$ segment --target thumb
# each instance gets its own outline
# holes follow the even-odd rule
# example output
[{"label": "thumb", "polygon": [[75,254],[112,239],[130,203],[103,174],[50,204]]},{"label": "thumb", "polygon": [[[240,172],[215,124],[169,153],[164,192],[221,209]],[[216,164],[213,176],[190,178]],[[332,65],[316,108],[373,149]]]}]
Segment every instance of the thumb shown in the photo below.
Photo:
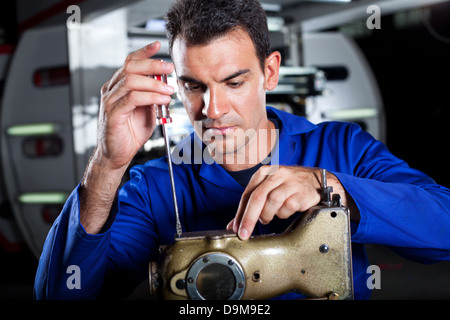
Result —
[{"label": "thumb", "polygon": [[227,225],[226,230],[231,231],[233,231],[234,221],[235,219],[233,218]]}]

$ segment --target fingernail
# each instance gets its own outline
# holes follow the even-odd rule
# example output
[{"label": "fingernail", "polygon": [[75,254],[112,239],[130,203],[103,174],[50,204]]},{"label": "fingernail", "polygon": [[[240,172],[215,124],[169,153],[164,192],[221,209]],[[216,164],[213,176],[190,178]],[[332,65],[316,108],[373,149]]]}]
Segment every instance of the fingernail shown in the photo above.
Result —
[{"label": "fingernail", "polygon": [[170,104],[170,103],[172,99],[170,96],[162,96],[163,102],[163,103],[167,105]]},{"label": "fingernail", "polygon": [[149,48],[154,48],[156,46],[157,42],[156,40],[155,42],[153,42],[149,44]]},{"label": "fingernail", "polygon": [[165,85],[164,88],[165,93],[170,94],[170,95],[174,93],[174,89],[173,87],[169,85]]},{"label": "fingernail", "polygon": [[245,228],[241,228],[239,231],[239,237],[244,240],[246,240],[248,237],[248,232]]},{"label": "fingernail", "polygon": [[164,61],[162,61],[162,65],[163,69],[168,71],[171,72],[172,70],[172,63]]}]

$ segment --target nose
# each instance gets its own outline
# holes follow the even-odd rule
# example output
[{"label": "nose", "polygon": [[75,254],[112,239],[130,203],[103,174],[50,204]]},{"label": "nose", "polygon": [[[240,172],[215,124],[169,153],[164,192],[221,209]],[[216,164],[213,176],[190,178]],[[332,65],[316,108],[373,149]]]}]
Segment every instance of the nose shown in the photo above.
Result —
[{"label": "nose", "polygon": [[229,102],[225,93],[219,88],[208,88],[205,93],[203,98],[204,102],[204,106],[202,110],[202,114],[211,119],[219,119],[230,111]]}]

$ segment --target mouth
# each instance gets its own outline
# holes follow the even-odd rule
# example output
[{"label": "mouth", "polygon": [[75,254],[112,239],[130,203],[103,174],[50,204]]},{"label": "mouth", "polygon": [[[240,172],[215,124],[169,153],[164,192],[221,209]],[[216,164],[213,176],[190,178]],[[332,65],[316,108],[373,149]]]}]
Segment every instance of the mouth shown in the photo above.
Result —
[{"label": "mouth", "polygon": [[224,126],[216,127],[210,126],[212,127],[205,127],[205,134],[207,134],[213,136],[221,135],[224,136],[231,133],[235,130],[236,126]]}]

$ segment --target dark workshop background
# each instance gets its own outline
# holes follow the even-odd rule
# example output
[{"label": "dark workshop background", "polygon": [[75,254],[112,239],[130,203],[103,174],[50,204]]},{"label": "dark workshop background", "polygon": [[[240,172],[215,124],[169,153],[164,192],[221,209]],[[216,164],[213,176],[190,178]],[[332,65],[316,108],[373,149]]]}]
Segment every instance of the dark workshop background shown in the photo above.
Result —
[{"label": "dark workshop background", "polygon": [[[426,173],[435,179],[437,183],[450,187],[449,151],[450,87],[450,21],[450,3],[444,3],[433,7],[429,21],[431,26],[422,21],[400,28],[395,24],[393,15],[382,17],[381,29],[368,33],[354,35],[355,40],[364,53],[373,70],[381,91],[386,113],[387,127],[387,145],[392,153],[405,160],[412,166]],[[423,265],[404,259],[393,253],[390,249],[373,245],[366,245],[370,263],[380,266],[381,272],[381,290],[373,290],[372,299],[450,299],[450,263],[446,262],[430,265]],[[32,288],[38,260],[26,248],[11,253],[0,247],[0,299],[28,300],[32,299]],[[0,44],[16,44],[20,37],[14,13],[14,1],[2,1],[0,8]],[[2,212],[8,209],[2,206]]]}]

